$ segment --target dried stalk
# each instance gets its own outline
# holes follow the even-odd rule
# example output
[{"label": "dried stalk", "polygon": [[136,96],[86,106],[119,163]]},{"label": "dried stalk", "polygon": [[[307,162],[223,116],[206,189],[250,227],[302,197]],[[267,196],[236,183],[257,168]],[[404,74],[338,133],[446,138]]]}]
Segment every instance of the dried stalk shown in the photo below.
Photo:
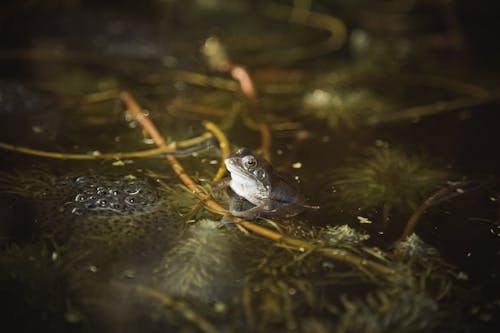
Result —
[{"label": "dried stalk", "polygon": [[142,158],[167,153],[177,153],[179,148],[186,148],[203,142],[213,137],[209,132],[202,135],[194,138],[193,138],[177,142],[172,142],[164,147],[145,150],[144,151],[130,152],[103,153],[93,154],[83,154],[61,153],[34,149],[27,147],[11,145],[11,144],[0,142],[0,149],[16,152],[24,154],[49,158],[68,160],[104,160]]},{"label": "dried stalk", "polygon": [[476,184],[472,181],[456,184],[455,184],[442,188],[433,194],[422,203],[414,212],[408,221],[403,232],[401,236],[396,243],[401,242],[405,240],[415,232],[415,229],[419,222],[421,218],[430,207],[439,203],[444,200],[449,198],[450,193],[456,192],[458,194],[462,194],[464,190],[459,191],[460,187],[465,185]]},{"label": "dried stalk", "polygon": [[338,18],[320,13],[313,12],[307,9],[291,7],[269,2],[261,9],[265,15],[274,19],[284,21],[326,31],[329,33],[329,37],[323,41],[312,45],[295,47],[284,50],[275,51],[255,56],[251,59],[255,63],[266,63],[277,59],[281,62],[293,62],[309,58],[320,56],[339,49],[344,45],[347,39],[347,30],[343,21]]},{"label": "dried stalk", "polygon": [[213,134],[217,139],[219,143],[219,147],[221,151],[221,162],[218,170],[215,176],[213,177],[212,182],[214,183],[220,180],[224,175],[226,171],[224,160],[228,158],[230,153],[229,143],[225,135],[218,126],[211,122],[206,121],[204,124],[205,128]]},{"label": "dried stalk", "polygon": [[[249,73],[242,65],[233,63],[228,54],[225,48],[218,38],[214,37],[210,37],[205,42],[202,48],[202,52],[207,59],[208,64],[211,69],[229,74],[239,83],[240,89],[250,102],[254,105],[257,100],[257,95],[253,81]],[[270,160],[271,133],[267,124],[263,122],[257,122],[258,128],[261,134],[261,152],[264,158]]]}]

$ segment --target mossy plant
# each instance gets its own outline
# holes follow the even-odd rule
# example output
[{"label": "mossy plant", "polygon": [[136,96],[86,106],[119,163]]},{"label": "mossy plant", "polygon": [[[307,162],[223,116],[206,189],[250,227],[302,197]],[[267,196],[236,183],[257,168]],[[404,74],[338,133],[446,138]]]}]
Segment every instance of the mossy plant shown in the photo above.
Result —
[{"label": "mossy plant", "polygon": [[336,197],[340,199],[339,204],[346,205],[353,208],[359,212],[364,212],[376,210],[381,210],[383,215],[383,221],[389,221],[392,211],[407,214],[417,207],[424,199],[442,186],[447,177],[447,172],[442,169],[436,168],[426,156],[415,154],[409,154],[402,150],[383,146],[370,149],[366,152],[365,157],[352,161],[349,166],[335,170],[333,174],[332,186]]},{"label": "mossy plant", "polygon": [[220,223],[212,220],[202,219],[191,225],[180,240],[166,253],[157,270],[157,279],[161,289],[171,295],[185,297],[204,302],[226,301],[233,290],[237,280],[241,278],[235,261],[232,255],[235,250],[236,243],[233,236],[219,229]]},{"label": "mossy plant", "polygon": [[345,308],[342,314],[341,319],[335,331],[344,333],[353,332],[429,332],[436,328],[439,317],[439,307],[437,302],[424,293],[416,293],[413,291],[399,291],[393,294],[382,292],[368,295],[365,300],[349,300],[344,298],[342,301]]},{"label": "mossy plant", "polygon": [[336,128],[340,126],[344,126],[352,128],[361,124],[367,119],[383,112],[390,107],[389,103],[371,91],[366,89],[345,89],[341,88],[335,90],[318,88],[313,90],[305,95],[303,99],[303,113],[318,119],[326,121],[329,127]]}]

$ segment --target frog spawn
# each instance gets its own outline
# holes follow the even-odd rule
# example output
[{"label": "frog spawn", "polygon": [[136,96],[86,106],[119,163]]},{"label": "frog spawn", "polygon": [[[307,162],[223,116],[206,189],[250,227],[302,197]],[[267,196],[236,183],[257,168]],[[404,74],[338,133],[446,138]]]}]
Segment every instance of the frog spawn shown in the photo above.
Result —
[{"label": "frog spawn", "polygon": [[[75,187],[76,193],[72,202],[68,202],[63,209],[73,215],[82,216],[109,216],[119,214],[134,214],[146,212],[152,208],[158,200],[158,195],[150,188],[146,182],[134,180],[107,180],[96,177],[87,177],[83,176],[75,179],[73,186]],[[59,184],[63,186],[72,185],[66,180]]]},{"label": "frog spawn", "polygon": [[[44,217],[41,219],[43,228],[59,243],[78,248],[96,245],[104,245],[110,248],[121,248],[132,241],[141,239],[145,236],[154,234],[161,230],[164,224],[162,220],[169,213],[161,209],[163,205],[158,192],[151,182],[147,180],[129,179],[121,177],[87,176],[72,178],[64,178],[55,182],[55,186],[43,204]],[[56,204],[58,208],[53,209]]]}]

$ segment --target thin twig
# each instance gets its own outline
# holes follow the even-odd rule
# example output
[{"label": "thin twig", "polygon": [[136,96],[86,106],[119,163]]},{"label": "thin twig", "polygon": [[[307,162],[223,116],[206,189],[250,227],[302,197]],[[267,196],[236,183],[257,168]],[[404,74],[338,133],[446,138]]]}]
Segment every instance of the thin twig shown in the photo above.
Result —
[{"label": "thin twig", "polygon": [[122,91],[120,94],[120,98],[124,101],[128,108],[128,112],[143,126],[145,132],[149,133],[148,134],[158,147],[162,148],[166,146],[166,143],[162,136],[159,133],[154,125],[135,100],[128,92]]},{"label": "thin twig", "polygon": [[[225,162],[224,162],[229,156],[230,152],[229,147],[229,143],[225,135],[219,127],[212,122],[206,121],[203,126],[214,135],[217,139],[219,143],[219,147],[221,152],[221,160],[219,168],[216,174],[212,179],[212,183],[215,183],[222,179],[226,171]],[[202,206],[204,201],[198,201],[193,207],[191,211],[194,215]]]},{"label": "thin twig", "polygon": [[367,119],[368,125],[375,125],[391,123],[402,121],[413,121],[423,117],[463,109],[469,108],[490,102],[492,100],[488,98],[479,99],[481,98],[468,97],[466,98],[459,98],[448,101],[441,101],[427,105],[411,107],[395,112],[373,116]]},{"label": "thin twig", "polygon": [[272,137],[271,132],[268,125],[265,123],[259,122],[258,125],[259,130],[261,134],[261,145],[260,150],[261,154],[266,160],[271,161],[271,155],[270,150],[272,141]]},{"label": "thin twig", "polygon": [[219,127],[212,122],[206,121],[204,124],[205,128],[213,134],[217,139],[219,143],[219,147],[221,152],[221,161],[220,166],[215,176],[213,177],[212,182],[214,183],[220,180],[225,175],[226,170],[224,162],[229,156],[230,152],[229,147],[229,143],[225,135]]},{"label": "thin twig", "polygon": [[285,50],[273,51],[263,54],[254,56],[251,60],[255,63],[266,63],[277,59],[281,62],[292,62],[309,58],[320,56],[339,49],[344,45],[347,39],[347,30],[344,22],[336,17],[310,11],[308,9],[296,8],[291,7],[269,2],[261,9],[265,15],[274,19],[284,21],[326,31],[329,33],[329,37],[323,41],[312,45],[293,47]]},{"label": "thin twig", "polygon": [[257,96],[253,82],[248,72],[244,67],[240,65],[235,64],[230,67],[230,73],[233,78],[238,81],[241,89],[245,96],[251,100],[255,100]]},{"label": "thin twig", "polygon": [[[202,47],[202,53],[206,56],[208,65],[214,70],[228,73],[239,83],[240,89],[249,101],[255,106],[257,99],[257,93],[252,78],[243,65],[233,63],[224,46],[217,37],[211,37],[207,39]],[[271,157],[270,153],[271,139],[271,133],[267,124],[263,122],[253,121],[257,123],[261,136],[262,143],[261,148],[262,155],[268,160],[270,161]]]},{"label": "thin twig", "polygon": [[401,237],[397,240],[396,244],[405,240],[415,232],[415,229],[421,218],[430,207],[437,204],[446,199],[449,199],[449,194],[455,192],[459,195],[465,192],[460,188],[463,186],[478,183],[473,181],[466,182],[462,182],[457,184],[450,185],[442,188],[433,194],[422,203],[414,212],[408,221],[403,232]]},{"label": "thin twig", "polygon": [[177,114],[181,112],[187,112],[196,114],[204,116],[217,117],[224,117],[227,112],[220,108],[211,107],[201,104],[196,104],[190,103],[180,98],[176,98],[169,103],[165,106],[170,113]]},{"label": "thin twig", "polygon": [[141,158],[167,153],[177,153],[179,148],[186,148],[208,140],[213,137],[210,133],[206,133],[201,136],[177,142],[170,142],[167,146],[159,148],[150,149],[142,151],[130,152],[103,153],[91,154],[83,154],[63,153],[47,151],[29,148],[30,147],[16,146],[11,144],[0,142],[0,149],[16,152],[24,154],[49,158],[68,160],[102,160]]},{"label": "thin twig", "polygon": [[[167,154],[166,157],[172,168],[181,180],[203,203],[210,211],[227,216],[236,224],[259,235],[279,243],[283,243],[299,250],[314,250],[322,254],[327,257],[359,267],[369,268],[384,274],[394,273],[394,270],[384,265],[347,253],[343,251],[325,248],[321,248],[311,243],[284,235],[253,223],[230,215],[230,212],[223,208],[217,203],[209,198],[207,194],[199,188],[195,182],[191,179],[177,160],[173,155]],[[150,135],[158,146],[162,147],[165,143],[152,123],[149,118],[144,116],[141,109],[130,94],[122,91],[121,95],[130,112]]]}]

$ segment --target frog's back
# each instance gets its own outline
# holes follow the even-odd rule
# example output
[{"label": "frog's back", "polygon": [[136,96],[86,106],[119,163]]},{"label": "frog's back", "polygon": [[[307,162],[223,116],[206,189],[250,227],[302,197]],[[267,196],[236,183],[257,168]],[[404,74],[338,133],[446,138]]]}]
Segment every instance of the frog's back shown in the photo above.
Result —
[{"label": "frog's back", "polygon": [[272,187],[273,189],[271,193],[271,199],[279,202],[285,205],[299,205],[303,203],[304,199],[302,195],[298,190],[298,189],[291,185],[278,175],[274,175],[272,181]]}]

